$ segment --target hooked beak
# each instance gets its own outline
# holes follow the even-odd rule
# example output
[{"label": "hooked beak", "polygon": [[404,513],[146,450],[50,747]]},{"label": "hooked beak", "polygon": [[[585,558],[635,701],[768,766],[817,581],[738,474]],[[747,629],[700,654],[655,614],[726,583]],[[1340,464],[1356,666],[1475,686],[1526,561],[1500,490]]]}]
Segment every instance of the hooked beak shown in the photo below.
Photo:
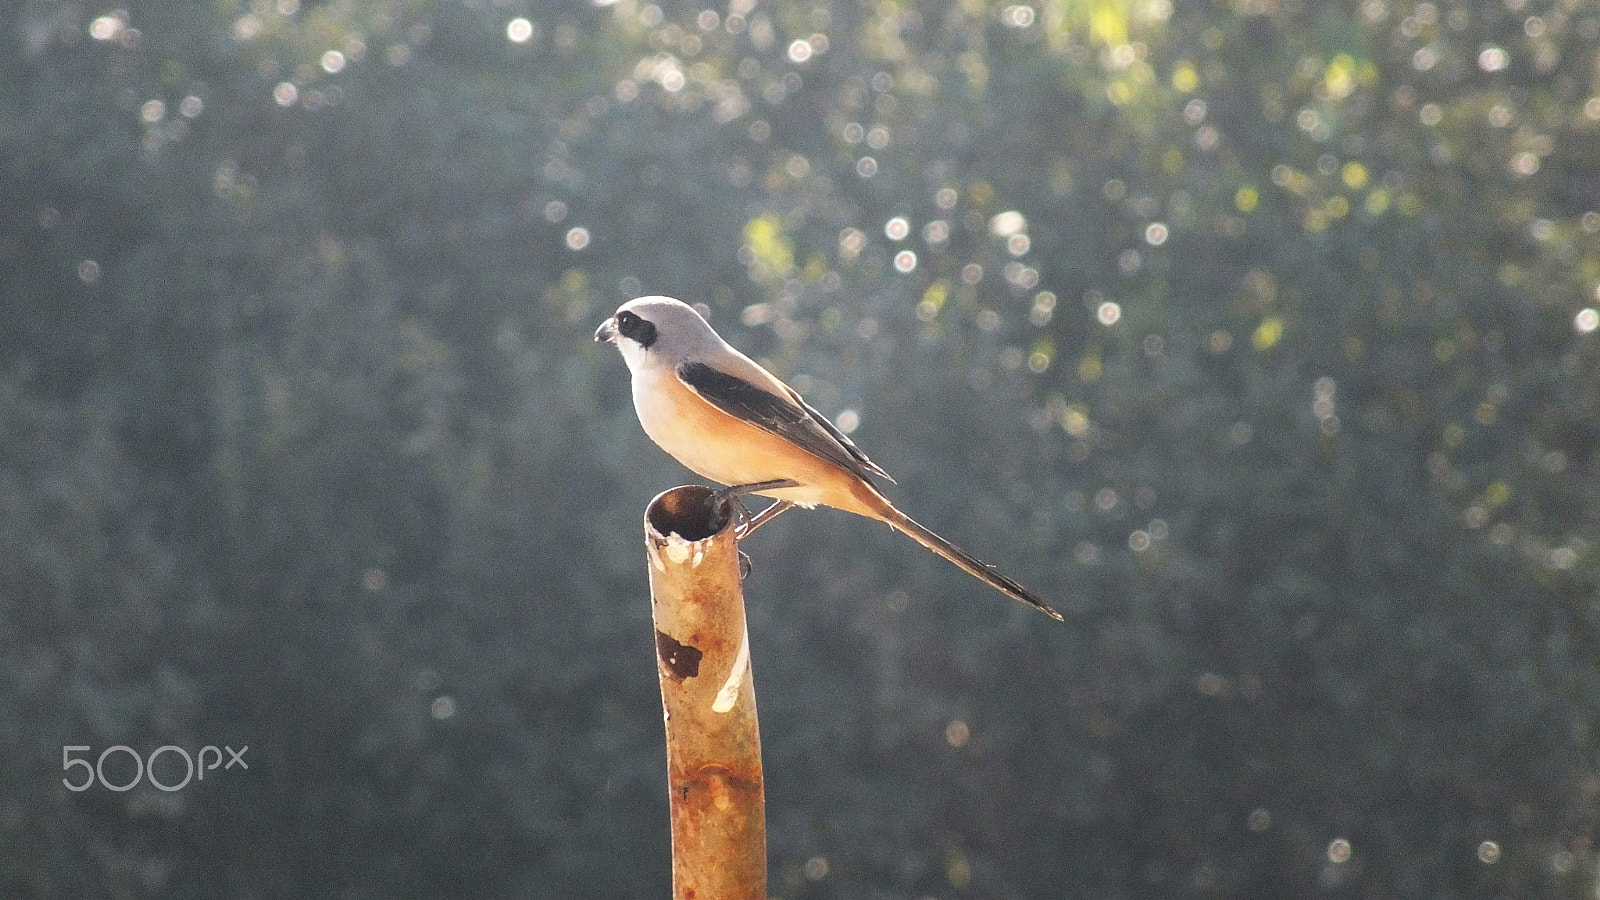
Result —
[{"label": "hooked beak", "polygon": [[615,321],[615,317],[606,319],[599,327],[594,334],[594,340],[597,342],[616,343],[619,333]]}]

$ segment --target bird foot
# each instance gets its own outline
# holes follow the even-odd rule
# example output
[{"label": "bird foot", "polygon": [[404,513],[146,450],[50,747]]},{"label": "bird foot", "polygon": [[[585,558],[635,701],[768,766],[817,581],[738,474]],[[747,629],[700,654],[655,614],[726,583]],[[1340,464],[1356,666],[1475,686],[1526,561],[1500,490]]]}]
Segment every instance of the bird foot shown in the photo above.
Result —
[{"label": "bird foot", "polygon": [[707,499],[714,517],[723,514],[723,504],[729,504],[726,513],[734,519],[736,536],[740,540],[794,504],[780,500],[753,517],[742,501],[742,496],[762,491],[799,486],[798,482],[791,479],[777,479],[755,483],[729,486],[713,491]]}]

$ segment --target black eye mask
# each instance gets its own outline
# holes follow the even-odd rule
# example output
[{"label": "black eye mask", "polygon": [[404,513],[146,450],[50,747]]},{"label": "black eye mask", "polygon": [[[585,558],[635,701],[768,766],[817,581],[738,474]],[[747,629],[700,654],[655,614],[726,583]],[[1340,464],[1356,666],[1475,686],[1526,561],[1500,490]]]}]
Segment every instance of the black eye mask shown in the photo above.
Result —
[{"label": "black eye mask", "polygon": [[644,348],[648,348],[657,340],[657,329],[652,323],[631,312],[625,311],[617,314],[616,319],[619,332],[624,336],[634,341]]}]

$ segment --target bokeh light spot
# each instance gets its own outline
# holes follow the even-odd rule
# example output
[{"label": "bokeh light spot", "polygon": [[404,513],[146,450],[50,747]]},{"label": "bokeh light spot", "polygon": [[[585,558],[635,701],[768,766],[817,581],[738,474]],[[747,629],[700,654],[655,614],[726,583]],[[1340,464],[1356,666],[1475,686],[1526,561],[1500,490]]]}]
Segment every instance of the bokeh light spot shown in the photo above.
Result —
[{"label": "bokeh light spot", "polygon": [[866,234],[860,230],[849,226],[841,231],[839,241],[841,258],[848,260],[857,257],[865,248],[867,244]]},{"label": "bokeh light spot", "polygon": [[1005,8],[1002,14],[1002,19],[1006,25],[1015,28],[1028,28],[1034,23],[1036,16],[1035,10],[1032,6],[1024,5],[1013,5]]},{"label": "bokeh light spot", "polygon": [[1335,864],[1342,864],[1349,861],[1352,855],[1352,845],[1347,839],[1340,837],[1332,840],[1328,846],[1326,853],[1328,860]]},{"label": "bokeh light spot", "polygon": [[1171,77],[1171,84],[1174,89],[1182,93],[1192,92],[1199,87],[1200,80],[1198,73],[1192,64],[1183,61],[1174,67]]},{"label": "bokeh light spot", "polygon": [[108,41],[117,38],[122,31],[125,24],[116,14],[101,15],[92,21],[89,28],[90,37],[99,41]]},{"label": "bokeh light spot", "polygon": [[959,748],[966,746],[971,736],[970,726],[963,719],[954,719],[948,723],[945,729],[945,738],[948,745],[952,747]]},{"label": "bokeh light spot", "polygon": [[[241,43],[251,41],[259,35],[262,29],[261,19],[254,15],[245,15],[234,21],[231,30],[233,38]],[[113,33],[112,37],[117,36]]]},{"label": "bokeh light spot", "polygon": [[1011,210],[996,214],[990,221],[989,225],[992,232],[999,237],[1007,237],[1024,231],[1027,227],[1027,221],[1019,211]]},{"label": "bokeh light spot", "polygon": [[1265,351],[1278,343],[1284,333],[1284,323],[1280,316],[1267,316],[1259,325],[1252,334],[1251,339],[1252,346],[1259,351]]}]

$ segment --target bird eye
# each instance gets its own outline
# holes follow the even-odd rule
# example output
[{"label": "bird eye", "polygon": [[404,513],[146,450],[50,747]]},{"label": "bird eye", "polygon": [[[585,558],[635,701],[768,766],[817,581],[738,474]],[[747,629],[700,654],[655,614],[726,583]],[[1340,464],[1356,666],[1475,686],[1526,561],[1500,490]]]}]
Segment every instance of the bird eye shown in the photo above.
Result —
[{"label": "bird eye", "polygon": [[616,317],[620,329],[625,331],[633,326],[639,321],[639,317],[632,312],[624,311],[618,313]]}]

